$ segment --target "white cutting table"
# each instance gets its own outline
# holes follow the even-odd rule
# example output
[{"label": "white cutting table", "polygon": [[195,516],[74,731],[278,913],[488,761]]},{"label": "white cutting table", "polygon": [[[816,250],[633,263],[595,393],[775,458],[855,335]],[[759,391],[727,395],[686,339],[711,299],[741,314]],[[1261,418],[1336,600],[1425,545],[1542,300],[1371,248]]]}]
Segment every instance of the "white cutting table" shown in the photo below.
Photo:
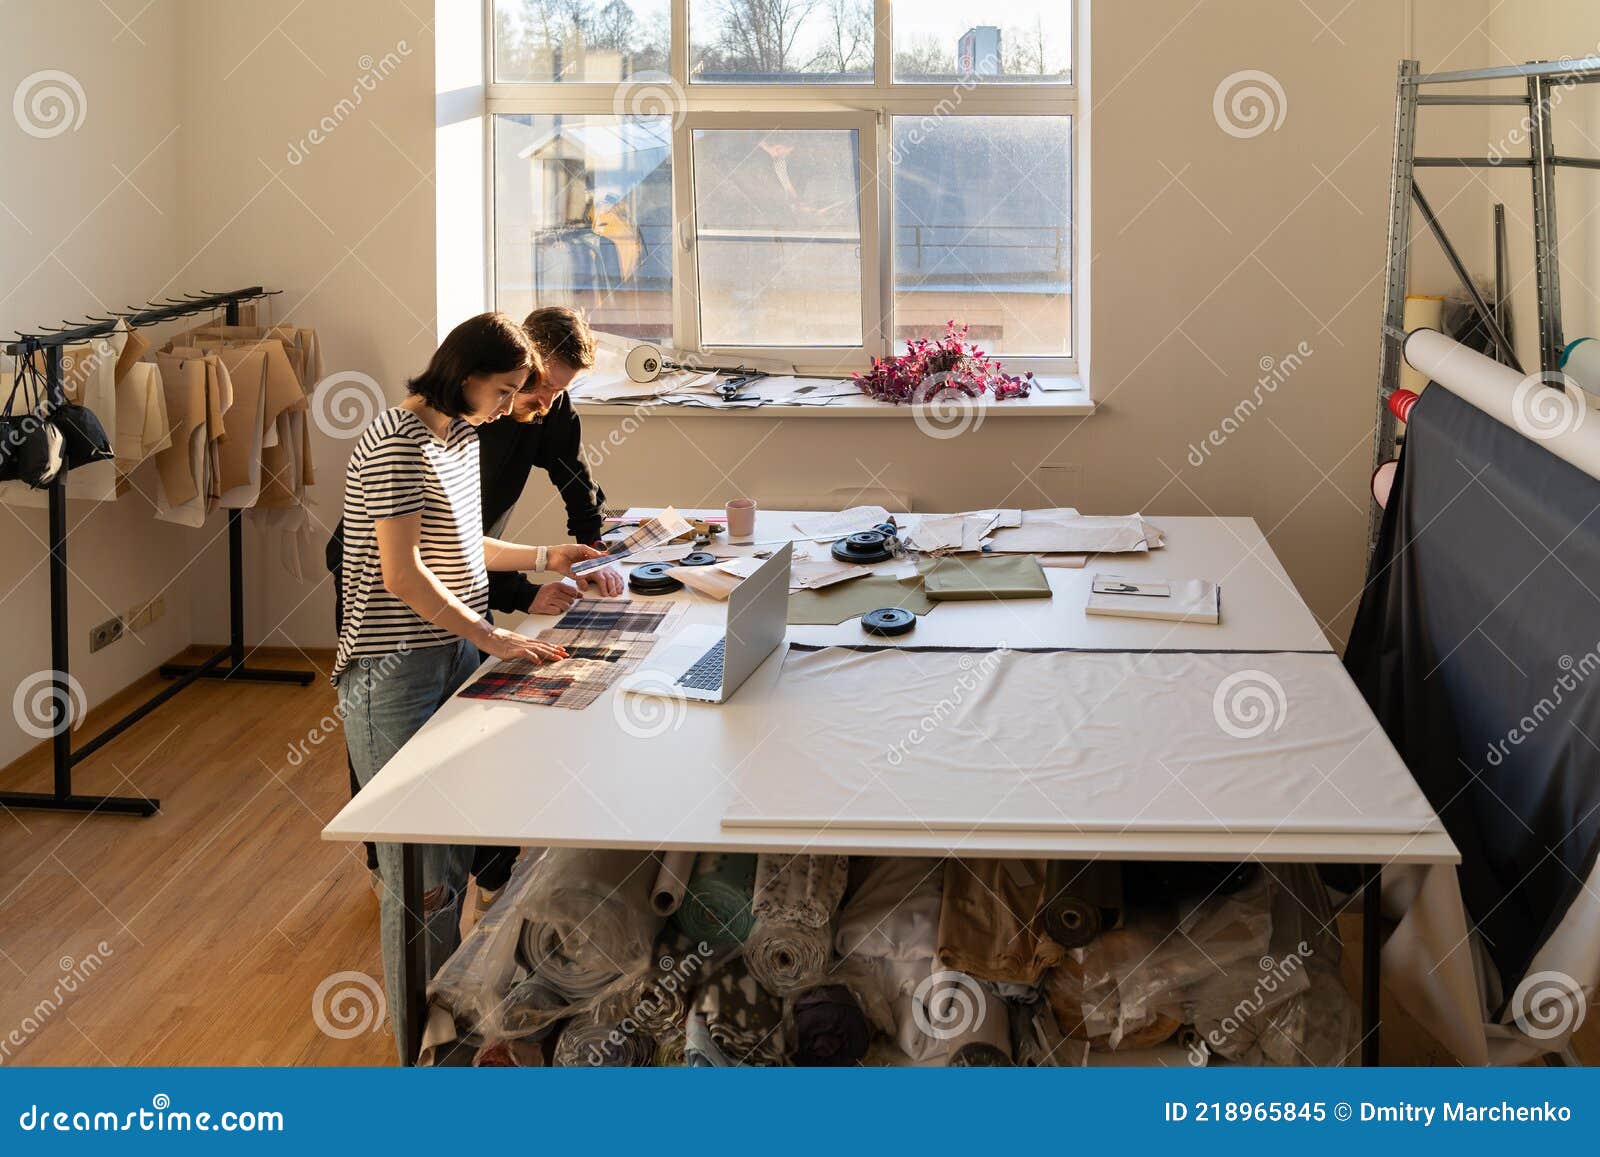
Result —
[{"label": "white cutting table", "polygon": [[[445,705],[323,831],[329,840],[636,848],[928,855],[1340,862],[1364,865],[1367,918],[1376,921],[1378,865],[1395,863],[1455,864],[1460,855],[1443,829],[1407,833],[1227,832],[1213,824],[1200,804],[1182,831],[977,831],[851,828],[723,828],[722,819],[740,759],[760,757],[762,714],[703,704],[656,702],[683,715],[659,735],[621,727],[618,711],[634,709],[613,690],[583,711],[456,698]],[[822,645],[998,646],[1106,650],[1294,651],[1321,653],[1337,664],[1331,647],[1252,518],[1149,517],[1167,536],[1164,550],[1091,559],[1086,569],[1048,569],[1053,599],[942,603],[902,640],[875,639],[856,624],[789,627],[789,641]],[[1222,583],[1223,623],[1217,626],[1091,617],[1083,609],[1096,570],[1138,578],[1207,577]],[[1364,1058],[1376,1061],[1376,923],[1366,929]],[[736,695],[781,706],[781,646]],[[727,604],[685,591],[669,596],[689,603],[687,623],[722,621]],[[756,540],[795,538],[792,513],[762,511]],[[857,717],[837,719],[838,728],[873,728],[873,704],[862,702]],[[421,1025],[421,953],[407,982]],[[785,761],[829,758],[821,742],[814,752],[785,751]],[[531,634],[554,619],[529,615],[523,628]],[[411,870],[406,883],[420,900],[420,881]]]}]

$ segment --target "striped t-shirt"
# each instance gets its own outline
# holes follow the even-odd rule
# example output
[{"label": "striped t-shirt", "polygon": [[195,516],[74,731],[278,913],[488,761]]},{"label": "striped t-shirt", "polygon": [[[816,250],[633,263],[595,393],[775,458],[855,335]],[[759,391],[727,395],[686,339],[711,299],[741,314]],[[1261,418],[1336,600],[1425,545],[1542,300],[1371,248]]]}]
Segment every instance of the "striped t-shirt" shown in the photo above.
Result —
[{"label": "striped t-shirt", "polygon": [[484,560],[477,434],[468,422],[453,420],[443,441],[411,410],[397,406],[378,415],[357,442],[346,469],[342,577],[342,624],[333,673],[336,679],[353,658],[451,644],[459,637],[426,621],[384,588],[375,521],[421,513],[420,559],[430,572],[465,605],[481,615],[488,610],[488,578]]}]

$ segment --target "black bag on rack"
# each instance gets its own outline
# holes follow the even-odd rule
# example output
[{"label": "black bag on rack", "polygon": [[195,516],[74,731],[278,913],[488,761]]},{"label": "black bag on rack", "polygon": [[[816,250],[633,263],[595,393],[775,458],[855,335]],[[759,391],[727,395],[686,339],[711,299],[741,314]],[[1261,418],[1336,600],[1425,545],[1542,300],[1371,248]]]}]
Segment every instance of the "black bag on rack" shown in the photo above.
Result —
[{"label": "black bag on rack", "polygon": [[[13,387],[0,420],[0,481],[19,480],[36,489],[48,488],[66,467],[65,436],[48,418],[38,413],[42,394],[38,372],[29,358],[20,358]],[[20,391],[23,404],[20,412],[15,405]]]},{"label": "black bag on rack", "polygon": [[93,412],[80,404],[68,402],[56,408],[49,421],[61,433],[66,464],[69,469],[115,458],[107,434],[101,422]]}]

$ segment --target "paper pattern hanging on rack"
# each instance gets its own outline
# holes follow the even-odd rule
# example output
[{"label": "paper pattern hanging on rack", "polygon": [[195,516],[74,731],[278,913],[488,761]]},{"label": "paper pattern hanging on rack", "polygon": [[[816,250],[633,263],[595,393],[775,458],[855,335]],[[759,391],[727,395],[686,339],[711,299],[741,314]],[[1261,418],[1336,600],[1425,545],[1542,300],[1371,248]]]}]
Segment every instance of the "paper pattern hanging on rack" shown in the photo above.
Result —
[{"label": "paper pattern hanging on rack", "polygon": [[459,692],[465,698],[513,701],[526,704],[581,709],[590,705],[623,674],[634,670],[659,638],[669,633],[686,612],[685,603],[620,599],[579,599],[556,624],[535,636],[540,641],[565,647],[569,658],[539,666],[528,660],[507,660],[499,663]]}]

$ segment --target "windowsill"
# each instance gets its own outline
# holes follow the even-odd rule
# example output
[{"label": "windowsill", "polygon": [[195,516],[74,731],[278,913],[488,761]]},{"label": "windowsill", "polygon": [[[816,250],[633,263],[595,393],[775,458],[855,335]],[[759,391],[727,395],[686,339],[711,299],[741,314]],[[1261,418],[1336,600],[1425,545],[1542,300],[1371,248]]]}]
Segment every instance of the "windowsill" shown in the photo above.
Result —
[{"label": "windowsill", "polygon": [[[576,411],[587,418],[623,417],[645,413],[669,413],[682,418],[707,417],[901,418],[915,420],[920,414],[926,422],[942,427],[960,425],[965,415],[952,406],[898,405],[858,395],[836,398],[827,405],[788,405],[775,402],[759,406],[677,405],[655,402],[627,402],[597,403],[573,396]],[[1050,382],[1074,383],[1074,388],[1042,389],[1036,387],[1027,397],[1003,401],[986,400],[981,409],[982,421],[998,418],[1084,417],[1096,413],[1096,406],[1087,388],[1071,377],[1050,376]]]}]

